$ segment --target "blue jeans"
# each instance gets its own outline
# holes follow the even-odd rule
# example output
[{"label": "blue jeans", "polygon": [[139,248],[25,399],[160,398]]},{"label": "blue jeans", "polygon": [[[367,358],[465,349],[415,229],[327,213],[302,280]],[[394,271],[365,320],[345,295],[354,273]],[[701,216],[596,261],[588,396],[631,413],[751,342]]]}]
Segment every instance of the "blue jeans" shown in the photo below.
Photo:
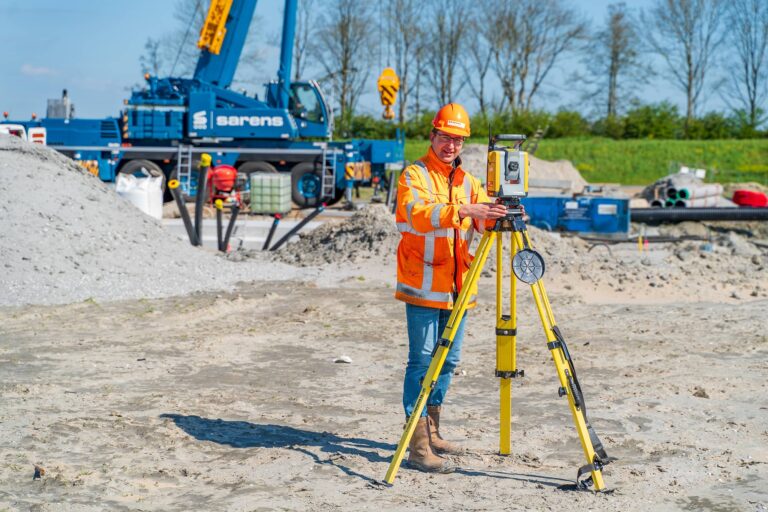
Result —
[{"label": "blue jeans", "polygon": [[[431,361],[433,351],[450,317],[451,311],[442,309],[418,306],[406,303],[406,314],[409,343],[408,361],[404,380],[403,401],[406,417],[411,415],[421,390],[421,379],[425,376]],[[441,405],[445,397],[455,368],[459,364],[466,317],[466,311],[458,328],[451,348],[448,353],[434,388],[427,400],[427,405]],[[427,412],[425,407],[421,416],[426,416]]]}]

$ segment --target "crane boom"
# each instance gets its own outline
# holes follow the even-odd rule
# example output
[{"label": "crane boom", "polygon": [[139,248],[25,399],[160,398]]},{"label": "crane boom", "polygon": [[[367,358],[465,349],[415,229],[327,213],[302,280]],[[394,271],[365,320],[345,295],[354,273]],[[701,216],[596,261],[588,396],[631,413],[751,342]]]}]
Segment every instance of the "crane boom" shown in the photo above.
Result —
[{"label": "crane boom", "polygon": [[278,104],[279,108],[288,108],[291,79],[291,72],[293,48],[294,43],[297,5],[297,0],[285,0],[284,9],[283,27],[281,45],[280,63],[278,71],[278,85],[279,89]]},{"label": "crane boom", "polygon": [[212,0],[198,43],[201,50],[193,78],[197,80],[225,88],[231,85],[245,42],[256,5],[258,0]]}]

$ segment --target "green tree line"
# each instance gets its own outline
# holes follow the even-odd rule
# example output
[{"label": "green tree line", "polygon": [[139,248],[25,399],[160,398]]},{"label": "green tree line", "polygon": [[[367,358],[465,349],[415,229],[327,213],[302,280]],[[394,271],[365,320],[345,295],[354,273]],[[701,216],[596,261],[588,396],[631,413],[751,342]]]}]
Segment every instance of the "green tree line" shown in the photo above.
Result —
[{"label": "green tree line", "polygon": [[[668,101],[655,104],[644,104],[636,103],[622,115],[607,116],[589,120],[581,112],[570,110],[560,110],[554,113],[539,109],[516,112],[500,112],[474,115],[471,122],[473,138],[487,138],[489,125],[494,133],[518,133],[531,136],[539,130],[545,139],[598,136],[617,140],[628,139],[688,139],[707,140],[763,138],[768,136],[768,131],[755,128],[744,111],[738,110],[731,113],[711,112],[690,120]],[[403,123],[393,124],[369,115],[351,115],[344,124],[346,132],[339,136],[366,138],[393,138],[399,128],[407,138],[426,138],[431,128],[434,111],[425,111]]]}]

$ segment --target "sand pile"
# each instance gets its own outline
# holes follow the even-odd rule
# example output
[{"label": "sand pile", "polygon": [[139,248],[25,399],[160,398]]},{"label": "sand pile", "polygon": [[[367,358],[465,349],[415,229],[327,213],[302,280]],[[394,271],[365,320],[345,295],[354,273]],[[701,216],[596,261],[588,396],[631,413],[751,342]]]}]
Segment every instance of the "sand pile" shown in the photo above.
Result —
[{"label": "sand pile", "polygon": [[[546,191],[550,193],[581,193],[587,182],[571,162],[565,160],[553,161],[542,160],[530,155],[530,173],[529,177],[531,192]],[[481,144],[467,144],[461,152],[462,168],[485,183],[486,177],[487,155],[487,145]],[[565,187],[541,188],[537,185],[543,185],[545,181],[552,185],[564,181],[570,182],[570,186]]]},{"label": "sand pile", "polygon": [[164,230],[160,223],[140,211],[116,194],[105,184],[69,159],[49,148],[30,144],[13,137],[0,136],[0,209],[3,227],[0,231],[0,259],[2,263],[0,305],[71,303],[87,299],[110,300],[178,295],[200,290],[226,288],[238,281],[267,278],[276,279],[296,276],[295,270],[285,266],[239,265],[226,261],[203,249],[194,248],[187,242]]},{"label": "sand pile", "polygon": [[355,262],[373,258],[387,259],[394,258],[400,237],[395,225],[394,216],[382,205],[371,204],[356,212],[352,217],[341,223],[327,223],[309,232],[300,234],[298,241],[288,244],[275,253],[275,258],[281,261],[302,266],[319,265],[327,263]]},{"label": "sand pile", "polygon": [[684,242],[664,250],[658,250],[645,255],[631,254],[626,251],[607,254],[601,249],[602,256],[577,265],[572,273],[577,279],[572,286],[587,282],[619,292],[627,292],[634,297],[643,292],[667,298],[672,294],[712,301],[718,295],[726,295],[734,299],[759,298],[768,297],[768,258],[755,246],[739,235],[731,232],[715,243]]}]

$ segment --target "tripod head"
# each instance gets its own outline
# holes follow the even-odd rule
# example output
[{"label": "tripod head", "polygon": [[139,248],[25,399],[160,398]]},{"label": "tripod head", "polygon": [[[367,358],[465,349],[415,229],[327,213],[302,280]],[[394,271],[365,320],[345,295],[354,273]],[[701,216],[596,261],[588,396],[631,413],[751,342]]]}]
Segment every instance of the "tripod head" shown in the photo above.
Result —
[{"label": "tripod head", "polygon": [[521,231],[526,230],[523,218],[525,212],[519,197],[498,198],[500,199],[496,202],[505,206],[507,211],[505,217],[497,218],[492,229],[494,231],[500,232]]}]

